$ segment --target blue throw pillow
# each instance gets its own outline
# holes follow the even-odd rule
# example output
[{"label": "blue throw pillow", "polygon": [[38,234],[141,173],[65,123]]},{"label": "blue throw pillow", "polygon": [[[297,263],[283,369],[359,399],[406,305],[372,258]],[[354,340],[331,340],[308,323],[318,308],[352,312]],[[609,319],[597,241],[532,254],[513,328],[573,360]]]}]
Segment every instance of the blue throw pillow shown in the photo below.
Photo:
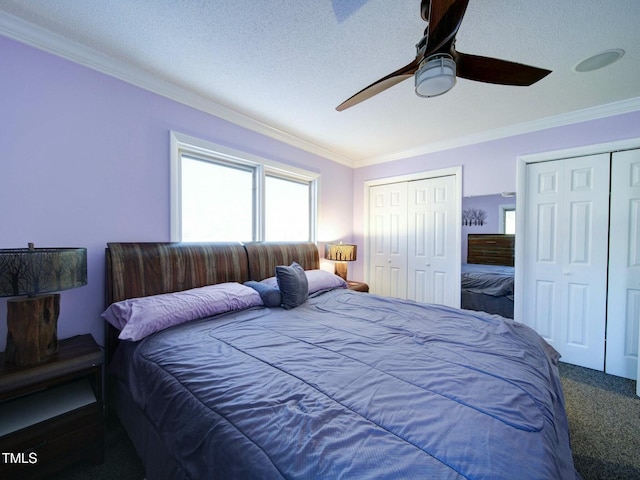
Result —
[{"label": "blue throw pillow", "polygon": [[282,298],[282,304],[283,308],[288,309],[294,308],[300,305],[306,301],[308,297],[308,281],[304,269],[298,263],[294,262],[289,266],[276,266],[276,278]]},{"label": "blue throw pillow", "polygon": [[265,306],[273,308],[274,307],[279,307],[282,302],[282,298],[280,290],[276,287],[267,285],[256,281],[246,281],[244,285],[252,288],[258,292]]}]

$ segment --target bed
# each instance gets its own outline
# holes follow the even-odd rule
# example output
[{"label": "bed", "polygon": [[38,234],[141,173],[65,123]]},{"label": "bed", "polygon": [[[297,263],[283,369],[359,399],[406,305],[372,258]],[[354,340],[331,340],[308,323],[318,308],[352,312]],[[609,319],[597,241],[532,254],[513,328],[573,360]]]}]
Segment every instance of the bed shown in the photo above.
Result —
[{"label": "bed", "polygon": [[465,309],[497,314],[507,318],[513,318],[514,304],[514,257],[515,235],[487,234],[468,234],[467,263],[463,264],[461,270],[461,307]]},{"label": "bed", "polygon": [[[349,291],[337,276],[318,270],[318,251],[314,244],[109,244],[107,251],[107,312],[141,312],[144,308],[157,309],[156,298],[162,305],[158,318],[163,317],[175,297],[216,289],[225,311],[162,328],[137,340],[118,339],[129,325],[107,323],[108,396],[145,465],[147,479],[286,478],[468,478],[579,479],[573,465],[564,400],[557,368],[558,354],[528,327],[497,316]],[[275,269],[283,303],[293,282],[288,275],[307,278],[308,297],[299,304],[285,308],[249,303],[246,282],[255,281],[272,289]],[[178,308],[181,314],[189,307],[182,296]],[[154,315],[146,315],[145,322],[153,324]]]}]

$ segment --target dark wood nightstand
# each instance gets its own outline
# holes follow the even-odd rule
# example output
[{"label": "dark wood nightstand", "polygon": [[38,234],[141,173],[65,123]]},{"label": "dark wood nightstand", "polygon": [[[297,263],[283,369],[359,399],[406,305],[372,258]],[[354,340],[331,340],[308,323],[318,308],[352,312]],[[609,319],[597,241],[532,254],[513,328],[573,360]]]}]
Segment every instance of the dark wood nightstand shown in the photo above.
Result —
[{"label": "dark wood nightstand", "polygon": [[355,291],[364,292],[368,292],[370,287],[366,284],[367,283],[348,280],[347,282],[348,284],[348,288]]},{"label": "dark wood nightstand", "polygon": [[4,352],[0,354],[0,478],[38,479],[46,477],[86,457],[98,465],[104,461],[104,422],[102,376],[103,353],[91,335],[82,335],[59,341],[57,351],[47,362],[31,367],[16,367],[5,363]]}]

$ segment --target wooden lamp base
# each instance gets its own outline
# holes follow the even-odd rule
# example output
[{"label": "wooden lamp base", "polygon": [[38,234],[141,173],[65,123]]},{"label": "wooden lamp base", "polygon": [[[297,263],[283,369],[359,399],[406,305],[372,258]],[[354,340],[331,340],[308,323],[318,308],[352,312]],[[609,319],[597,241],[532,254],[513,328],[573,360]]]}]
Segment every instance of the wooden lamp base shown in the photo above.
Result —
[{"label": "wooden lamp base", "polygon": [[336,261],[335,264],[335,274],[347,281],[347,272],[348,266],[347,262],[343,261]]},{"label": "wooden lamp base", "polygon": [[22,297],[12,298],[7,301],[7,338],[5,356],[6,362],[17,366],[26,366],[38,364],[44,362],[49,356],[57,351],[57,324],[60,307],[60,294],[49,294],[32,297]]}]

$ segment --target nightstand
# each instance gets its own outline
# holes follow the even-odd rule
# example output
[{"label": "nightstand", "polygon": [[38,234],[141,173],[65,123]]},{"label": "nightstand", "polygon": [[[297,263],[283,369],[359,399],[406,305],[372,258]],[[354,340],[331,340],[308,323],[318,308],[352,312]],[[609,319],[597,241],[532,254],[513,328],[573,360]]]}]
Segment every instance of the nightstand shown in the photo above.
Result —
[{"label": "nightstand", "polygon": [[348,280],[347,282],[348,284],[348,288],[355,291],[364,292],[368,292],[369,288],[367,284],[363,282],[360,282]]},{"label": "nightstand", "polygon": [[103,354],[91,335],[82,335],[59,341],[57,352],[44,363],[29,367],[17,367],[5,364],[4,351],[0,356],[0,478],[38,479],[46,477],[80,460],[87,458],[98,465],[104,461],[104,424],[102,378]]}]

